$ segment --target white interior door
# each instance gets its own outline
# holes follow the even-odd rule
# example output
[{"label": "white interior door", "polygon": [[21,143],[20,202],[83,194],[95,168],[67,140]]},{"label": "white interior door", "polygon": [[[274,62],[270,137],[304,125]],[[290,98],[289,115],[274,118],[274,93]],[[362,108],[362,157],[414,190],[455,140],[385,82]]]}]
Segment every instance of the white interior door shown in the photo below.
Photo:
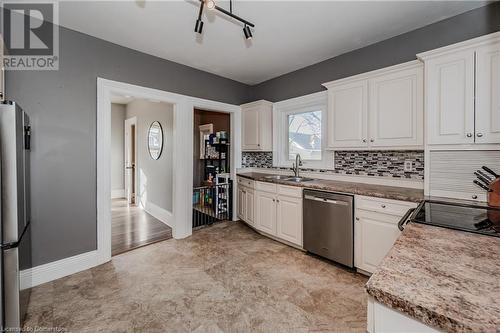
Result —
[{"label": "white interior door", "polygon": [[136,204],[136,159],[137,153],[136,148],[137,126],[137,121],[136,116],[125,120],[124,138],[125,142],[124,146],[125,148],[125,154],[124,164],[125,188],[128,204]]},{"label": "white interior door", "polygon": [[482,143],[500,143],[500,43],[484,46],[478,49],[476,53],[476,134],[475,142]]}]

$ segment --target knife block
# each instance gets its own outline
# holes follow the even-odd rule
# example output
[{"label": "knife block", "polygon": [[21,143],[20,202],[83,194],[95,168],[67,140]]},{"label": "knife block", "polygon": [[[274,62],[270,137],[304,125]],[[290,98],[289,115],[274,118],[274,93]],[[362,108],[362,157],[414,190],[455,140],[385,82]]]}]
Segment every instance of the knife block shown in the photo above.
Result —
[{"label": "knife block", "polygon": [[489,187],[492,191],[493,192],[488,192],[488,205],[492,207],[500,207],[500,178],[498,178],[492,182]]}]

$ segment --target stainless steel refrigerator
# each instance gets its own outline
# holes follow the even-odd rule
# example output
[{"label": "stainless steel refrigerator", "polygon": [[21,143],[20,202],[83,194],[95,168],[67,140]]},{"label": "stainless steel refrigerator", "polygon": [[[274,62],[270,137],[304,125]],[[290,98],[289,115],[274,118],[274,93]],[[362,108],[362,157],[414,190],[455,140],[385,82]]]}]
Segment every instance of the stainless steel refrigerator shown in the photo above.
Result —
[{"label": "stainless steel refrigerator", "polygon": [[22,327],[23,322],[29,300],[30,290],[30,278],[29,274],[23,274],[21,282],[21,271],[31,268],[30,193],[30,155],[29,157],[31,131],[28,116],[16,103],[5,101],[0,103],[0,125],[1,203],[0,207],[1,245],[1,272],[0,276],[1,318],[1,327],[0,332]]}]

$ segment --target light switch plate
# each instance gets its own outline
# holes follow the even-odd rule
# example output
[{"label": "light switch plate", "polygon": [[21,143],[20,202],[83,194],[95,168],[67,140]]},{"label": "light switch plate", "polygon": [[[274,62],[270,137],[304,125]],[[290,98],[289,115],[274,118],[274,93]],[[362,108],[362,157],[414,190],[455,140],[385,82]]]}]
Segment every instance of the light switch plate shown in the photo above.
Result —
[{"label": "light switch plate", "polygon": [[413,164],[411,160],[405,160],[404,163],[404,171],[407,172],[411,172],[413,169]]}]

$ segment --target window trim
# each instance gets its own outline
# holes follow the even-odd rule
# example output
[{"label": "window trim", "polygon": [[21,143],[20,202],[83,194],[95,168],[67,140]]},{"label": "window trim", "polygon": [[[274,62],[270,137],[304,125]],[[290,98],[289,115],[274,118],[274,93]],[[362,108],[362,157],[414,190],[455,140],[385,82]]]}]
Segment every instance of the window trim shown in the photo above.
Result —
[{"label": "window trim", "polygon": [[296,114],[314,111],[322,111],[322,128],[321,134],[322,148],[322,160],[303,160],[303,168],[322,169],[333,169],[333,155],[331,151],[326,149],[327,133],[327,91],[323,91],[316,93],[274,103],[273,108],[273,167],[291,167],[294,161],[288,159],[288,115],[292,114]]}]

